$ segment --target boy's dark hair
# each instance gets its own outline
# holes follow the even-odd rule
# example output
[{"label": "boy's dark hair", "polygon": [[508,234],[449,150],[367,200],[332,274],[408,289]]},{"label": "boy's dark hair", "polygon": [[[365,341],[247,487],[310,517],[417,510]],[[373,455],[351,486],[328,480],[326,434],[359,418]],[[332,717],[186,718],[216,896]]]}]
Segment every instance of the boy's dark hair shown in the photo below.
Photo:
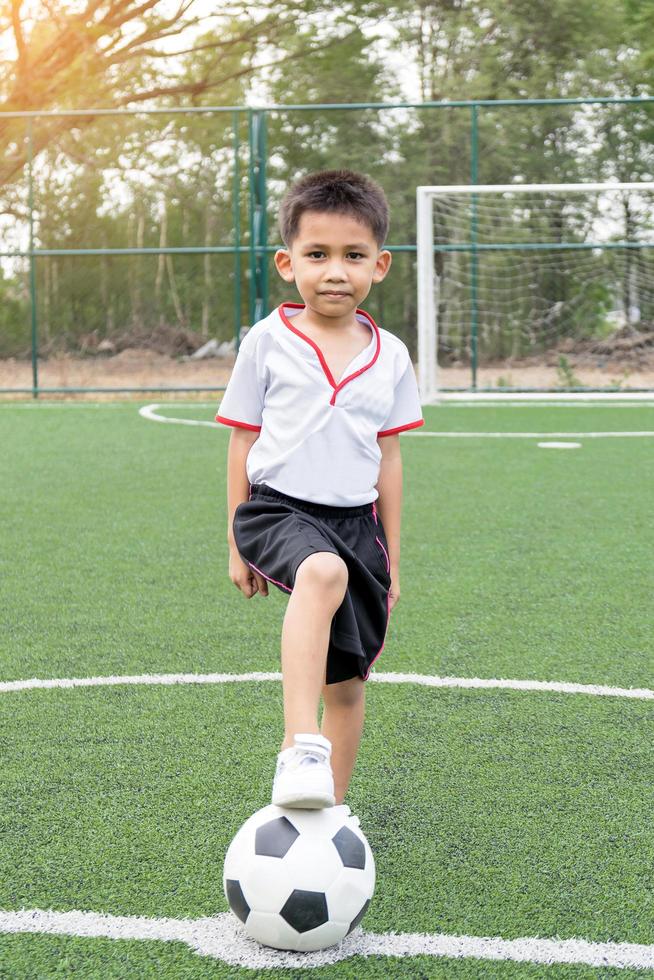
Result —
[{"label": "boy's dark hair", "polygon": [[284,244],[290,246],[297,235],[301,216],[306,211],[330,212],[350,215],[369,227],[377,243],[381,247],[386,239],[389,223],[389,209],[387,200],[382,187],[366,175],[348,170],[331,170],[311,173],[300,179],[288,190],[282,202],[279,215],[279,226]]}]

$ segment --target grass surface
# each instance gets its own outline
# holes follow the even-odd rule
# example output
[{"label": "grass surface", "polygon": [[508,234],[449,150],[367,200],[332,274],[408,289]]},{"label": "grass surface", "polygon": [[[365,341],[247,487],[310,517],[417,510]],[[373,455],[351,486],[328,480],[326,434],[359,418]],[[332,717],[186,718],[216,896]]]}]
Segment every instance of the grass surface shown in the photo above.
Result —
[{"label": "grass surface", "polygon": [[[379,885],[363,926],[368,931],[581,939],[654,944],[652,702],[580,695],[423,688],[377,684],[369,688],[366,730],[348,799],[375,852]],[[2,406],[0,436],[3,445],[0,680],[141,673],[279,671],[279,639],[287,598],[277,590],[247,601],[227,578],[225,475],[227,431],[156,424],[140,418],[134,405]],[[402,437],[405,474],[400,605],[394,610],[378,670],[651,687],[654,637],[651,489],[654,484],[654,439],[585,439],[578,451],[541,450],[533,439],[449,439]],[[276,683],[26,691],[0,694],[0,908],[79,909],[121,915],[200,917],[226,911],[221,878],[225,848],[246,816],[267,803],[282,726],[281,686]],[[254,973],[198,956],[181,944],[5,934],[0,939],[0,977],[250,977]],[[540,408],[426,408],[427,430],[568,432],[654,430],[653,408]],[[370,957],[313,970],[257,971],[257,976],[508,978],[644,977],[647,971],[465,960]],[[164,414],[210,420],[211,408],[174,406]]]}]

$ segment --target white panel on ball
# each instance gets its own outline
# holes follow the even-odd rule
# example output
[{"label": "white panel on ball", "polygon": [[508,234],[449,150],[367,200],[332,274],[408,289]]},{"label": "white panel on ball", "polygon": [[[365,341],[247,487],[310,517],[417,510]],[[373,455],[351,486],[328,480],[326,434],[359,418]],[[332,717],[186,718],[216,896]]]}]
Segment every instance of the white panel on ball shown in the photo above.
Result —
[{"label": "white panel on ball", "polygon": [[325,892],[337,879],[343,867],[340,857],[330,838],[302,833],[287,855],[283,862],[287,875],[291,879],[294,888]]},{"label": "white panel on ball", "polygon": [[363,888],[358,880],[356,872],[345,869],[343,873],[338,879],[327,891],[326,895],[331,917],[337,918],[347,923],[348,927],[359,913],[366,902],[370,899],[369,891]]},{"label": "white panel on ball", "polygon": [[319,950],[336,944],[344,939],[347,934],[347,926],[342,923],[330,920],[330,921],[321,926],[306,933],[298,935],[298,950],[304,952],[310,952]]},{"label": "white panel on ball", "polygon": [[287,924],[278,914],[261,912],[252,910],[245,926],[246,934],[251,938],[265,945],[284,950],[291,950],[300,951],[300,935]]},{"label": "white panel on ball", "polygon": [[244,893],[251,902],[251,907],[263,912],[269,912],[278,913],[293,890],[293,885],[281,861],[274,858],[264,858],[260,857],[256,865],[250,866],[241,876],[239,880]]}]

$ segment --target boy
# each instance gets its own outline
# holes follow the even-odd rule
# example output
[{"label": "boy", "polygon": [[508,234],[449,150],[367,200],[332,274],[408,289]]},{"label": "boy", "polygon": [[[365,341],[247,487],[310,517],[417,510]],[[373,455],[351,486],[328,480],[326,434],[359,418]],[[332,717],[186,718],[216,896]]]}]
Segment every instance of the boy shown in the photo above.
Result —
[{"label": "boy", "polygon": [[[423,425],[415,373],[405,344],[358,308],[374,284],[385,279],[392,255],[382,248],[388,229],[388,205],[382,189],[367,176],[349,171],[327,171],[307,175],[290,188],[280,208],[280,230],[285,247],[275,254],[276,269],[286,282],[295,284],[304,303],[285,303],[250,329],[244,338],[216,420],[233,427],[228,452],[228,528],[230,580],[249,598],[257,592],[267,597],[269,581],[290,594],[281,637],[285,732],[273,784],[272,802],[283,807],[319,808],[343,803],[355,762],[364,721],[364,682],[383,647],[390,613],[400,596],[399,572],[402,471],[398,432]],[[321,694],[325,705],[320,729],[317,718]]]}]

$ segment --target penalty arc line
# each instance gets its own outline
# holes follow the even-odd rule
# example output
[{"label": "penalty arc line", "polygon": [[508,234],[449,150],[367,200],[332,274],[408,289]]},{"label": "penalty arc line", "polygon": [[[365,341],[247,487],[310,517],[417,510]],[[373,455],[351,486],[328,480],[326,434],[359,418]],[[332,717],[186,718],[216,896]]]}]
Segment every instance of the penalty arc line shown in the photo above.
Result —
[{"label": "penalty arc line", "polygon": [[116,916],[80,911],[57,912],[52,910],[26,909],[18,911],[0,911],[0,933],[33,933],[94,938],[153,940],[186,943],[196,954],[221,960],[231,965],[252,969],[302,967],[316,968],[357,956],[428,956],[553,964],[559,963],[620,968],[654,969],[654,945],[610,942],[593,942],[581,939],[549,939],[530,937],[507,940],[497,937],[411,933],[390,934],[368,933],[359,927],[339,944],[317,952],[304,953],[276,950],[263,946],[247,937],[240,923],[229,912],[198,919],[151,918],[140,916]]},{"label": "penalty arc line", "polygon": [[[497,439],[508,438],[542,439],[555,438],[609,438],[642,437],[649,438],[654,437],[654,431],[612,431],[590,432],[442,432],[416,430],[402,433],[405,438],[413,437],[454,438],[493,438]],[[157,410],[162,407],[159,402],[139,408],[139,415],[147,420],[170,424],[177,424],[189,426],[210,427],[225,431],[226,426],[220,423],[207,420],[185,419],[160,415]]]},{"label": "penalty arc line", "polygon": [[[544,692],[650,700],[654,700],[654,690],[646,688],[626,688],[603,685],[590,685],[571,682],[542,681],[525,679],[463,678],[409,673],[373,672],[368,679],[375,683],[408,684],[437,688],[482,689],[496,689],[529,692]],[[251,672],[242,674],[220,673],[183,673],[97,676],[82,678],[56,678],[46,679],[34,678],[0,682],[0,694],[39,689],[64,689],[127,685],[162,685],[205,684],[256,682],[282,682],[281,672]]]}]

